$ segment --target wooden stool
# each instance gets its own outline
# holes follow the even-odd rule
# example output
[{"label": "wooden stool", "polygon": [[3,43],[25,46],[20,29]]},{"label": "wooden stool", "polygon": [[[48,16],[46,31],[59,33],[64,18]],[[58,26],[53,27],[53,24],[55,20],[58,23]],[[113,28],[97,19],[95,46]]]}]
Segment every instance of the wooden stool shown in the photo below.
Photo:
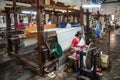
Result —
[{"label": "wooden stool", "polygon": [[[75,69],[74,69],[77,73],[78,69],[78,62],[77,58],[71,55],[69,56],[68,57],[70,66],[73,65],[75,66]],[[71,63],[71,64],[70,65],[70,63]]]}]

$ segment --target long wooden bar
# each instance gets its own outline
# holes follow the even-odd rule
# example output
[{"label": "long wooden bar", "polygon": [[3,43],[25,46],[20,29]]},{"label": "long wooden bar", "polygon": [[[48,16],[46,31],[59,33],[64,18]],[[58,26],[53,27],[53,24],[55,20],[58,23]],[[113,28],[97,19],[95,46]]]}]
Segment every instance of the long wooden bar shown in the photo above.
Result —
[{"label": "long wooden bar", "polygon": [[30,65],[38,70],[39,69],[39,65],[38,65],[34,62],[22,56],[21,56],[14,54],[11,53],[11,55],[12,55],[18,58],[24,62]]},{"label": "long wooden bar", "polygon": [[[41,3],[40,2],[40,6],[45,7],[43,8],[47,8],[58,9],[65,10],[76,11],[80,11],[80,10],[68,8],[69,7],[63,6],[52,5],[48,5]],[[30,3],[27,4],[27,2],[24,3],[19,1],[17,2],[21,5],[24,4],[28,5],[26,7],[24,6],[20,8],[19,6],[19,9],[36,9],[37,7],[37,5],[31,5],[33,6],[29,5]],[[7,2],[8,5],[8,3],[12,5],[14,5],[10,2]]]}]

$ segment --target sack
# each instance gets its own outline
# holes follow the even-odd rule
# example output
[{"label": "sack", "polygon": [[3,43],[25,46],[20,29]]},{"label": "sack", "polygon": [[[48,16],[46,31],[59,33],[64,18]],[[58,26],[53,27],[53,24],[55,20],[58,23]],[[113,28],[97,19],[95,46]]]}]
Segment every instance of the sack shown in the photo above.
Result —
[{"label": "sack", "polygon": [[101,54],[100,58],[101,56],[101,66],[107,68],[109,64],[109,55],[105,54]]}]

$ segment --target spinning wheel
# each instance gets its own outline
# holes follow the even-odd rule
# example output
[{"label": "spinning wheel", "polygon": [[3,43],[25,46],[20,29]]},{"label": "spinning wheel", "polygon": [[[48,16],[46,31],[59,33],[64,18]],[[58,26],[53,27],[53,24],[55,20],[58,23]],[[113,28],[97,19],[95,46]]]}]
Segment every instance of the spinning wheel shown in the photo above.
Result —
[{"label": "spinning wheel", "polygon": [[91,42],[88,47],[87,50],[86,54],[86,58],[85,62],[86,66],[87,69],[91,69],[93,65],[93,54],[95,53],[96,49],[96,48],[93,42]]},{"label": "spinning wheel", "polygon": [[62,56],[62,49],[59,43],[57,42],[52,42],[50,45],[51,50],[52,52],[52,56],[56,58],[58,58]]}]

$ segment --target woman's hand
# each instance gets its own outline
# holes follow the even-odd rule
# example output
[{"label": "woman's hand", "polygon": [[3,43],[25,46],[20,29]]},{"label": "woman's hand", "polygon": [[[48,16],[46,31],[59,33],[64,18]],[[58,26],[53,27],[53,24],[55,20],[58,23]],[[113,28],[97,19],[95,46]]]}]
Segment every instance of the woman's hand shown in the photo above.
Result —
[{"label": "woman's hand", "polygon": [[88,48],[88,45],[85,45],[85,48]]},{"label": "woman's hand", "polygon": [[74,46],[71,50],[71,52],[74,52],[72,53],[76,52],[76,48]]}]

